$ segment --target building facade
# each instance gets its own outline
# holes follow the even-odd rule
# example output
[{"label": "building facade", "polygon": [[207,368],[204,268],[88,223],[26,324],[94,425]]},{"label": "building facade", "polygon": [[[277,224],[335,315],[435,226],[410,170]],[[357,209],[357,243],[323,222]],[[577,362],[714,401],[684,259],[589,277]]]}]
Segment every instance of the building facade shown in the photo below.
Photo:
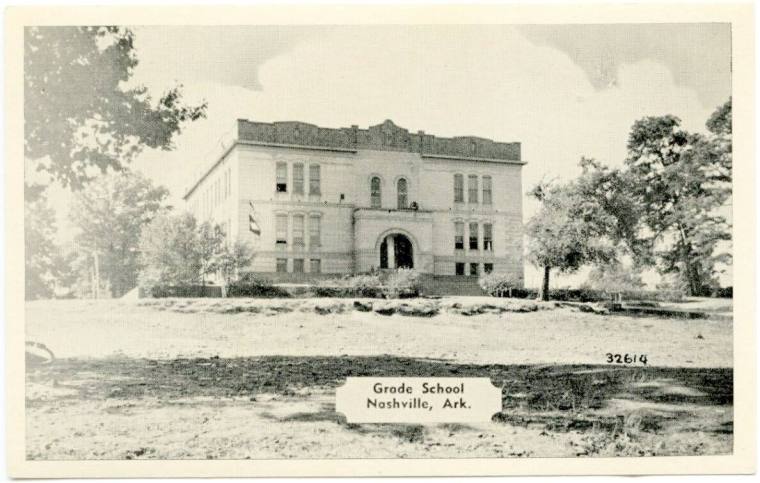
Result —
[{"label": "building facade", "polygon": [[478,137],[441,138],[421,132],[411,133],[389,121],[363,130],[357,127],[330,129],[299,122],[262,123],[238,119],[236,137],[217,161],[194,182],[183,198],[196,218],[221,224],[229,238],[250,243],[256,254],[250,271],[270,273],[349,274],[387,268],[410,267],[427,274],[474,277],[484,272],[510,273],[523,280],[522,239],[522,197],[520,144],[496,142]]}]

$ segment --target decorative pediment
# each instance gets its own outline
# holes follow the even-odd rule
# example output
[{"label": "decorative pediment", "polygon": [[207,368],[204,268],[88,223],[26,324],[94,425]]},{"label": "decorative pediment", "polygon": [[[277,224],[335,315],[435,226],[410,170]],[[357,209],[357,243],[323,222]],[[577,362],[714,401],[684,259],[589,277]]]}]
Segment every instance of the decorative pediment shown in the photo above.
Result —
[{"label": "decorative pediment", "polygon": [[408,130],[395,125],[391,120],[387,120],[382,123],[374,126],[370,126],[367,130],[360,130],[357,141],[359,145],[370,149],[399,150],[410,150],[411,146],[411,138]]},{"label": "decorative pediment", "polygon": [[520,144],[495,142],[489,139],[472,136],[463,136],[448,138],[442,138],[420,132],[412,133],[389,120],[362,130],[355,126],[348,128],[325,128],[302,122],[294,121],[267,123],[238,120],[238,139],[242,141],[252,141],[270,144],[355,150],[362,149],[415,152],[422,155],[482,159],[520,161]]}]

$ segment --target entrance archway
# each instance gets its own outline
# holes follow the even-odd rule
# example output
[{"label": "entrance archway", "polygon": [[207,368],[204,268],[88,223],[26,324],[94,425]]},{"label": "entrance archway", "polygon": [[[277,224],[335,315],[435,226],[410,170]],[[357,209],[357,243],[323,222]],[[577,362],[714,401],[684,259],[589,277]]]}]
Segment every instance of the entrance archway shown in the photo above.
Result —
[{"label": "entrance archway", "polygon": [[406,235],[399,233],[393,233],[384,237],[380,245],[380,269],[414,268],[414,260],[413,245],[410,239]]}]

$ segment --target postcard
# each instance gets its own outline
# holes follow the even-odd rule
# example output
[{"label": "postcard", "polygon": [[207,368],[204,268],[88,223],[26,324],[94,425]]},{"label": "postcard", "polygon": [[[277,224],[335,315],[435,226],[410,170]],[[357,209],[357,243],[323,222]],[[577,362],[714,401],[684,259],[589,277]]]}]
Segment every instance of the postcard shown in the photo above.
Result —
[{"label": "postcard", "polygon": [[754,24],[751,4],[530,4],[495,6],[443,5],[195,7],[15,7],[6,14],[6,325],[9,476],[16,477],[523,475],[752,473],[755,469],[755,251]]}]

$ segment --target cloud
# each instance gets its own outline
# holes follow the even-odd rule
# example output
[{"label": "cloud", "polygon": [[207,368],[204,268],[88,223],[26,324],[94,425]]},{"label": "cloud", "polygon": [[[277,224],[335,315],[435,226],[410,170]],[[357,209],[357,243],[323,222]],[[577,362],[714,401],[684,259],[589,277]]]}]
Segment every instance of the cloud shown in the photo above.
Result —
[{"label": "cloud", "polygon": [[535,44],[552,46],[563,52],[584,71],[596,89],[605,89],[617,83],[620,68],[625,64],[631,64],[646,60],[651,60],[665,64],[672,74],[677,85],[695,89],[703,105],[708,108],[714,108],[723,103],[730,96],[731,28],[729,23],[706,23],[656,24],[645,24],[549,25],[520,26],[520,31]]},{"label": "cloud", "polygon": [[262,63],[274,56],[285,53],[304,38],[318,36],[324,27],[264,26],[163,26],[159,27],[135,27],[135,46],[140,63],[138,71],[140,81],[150,84],[167,86],[176,83],[211,82],[257,90],[261,88],[257,71]]}]

